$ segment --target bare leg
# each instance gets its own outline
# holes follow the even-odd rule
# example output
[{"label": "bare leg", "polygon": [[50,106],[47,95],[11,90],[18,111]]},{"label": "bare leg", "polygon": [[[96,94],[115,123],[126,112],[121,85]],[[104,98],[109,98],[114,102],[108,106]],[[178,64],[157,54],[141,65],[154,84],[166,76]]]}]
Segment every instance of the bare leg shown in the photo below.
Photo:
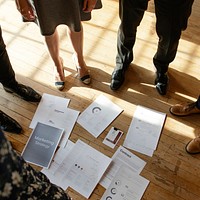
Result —
[{"label": "bare leg", "polygon": [[88,74],[88,70],[84,60],[83,53],[83,27],[82,27],[80,32],[75,32],[71,30],[68,27],[68,34],[71,41],[74,52],[75,58],[75,63],[78,68],[79,66],[79,76],[82,77]]},{"label": "bare leg", "polygon": [[55,30],[54,34],[53,34],[49,36],[45,36],[45,40],[47,47],[49,51],[49,53],[55,65],[57,71],[55,73],[55,69],[54,67],[55,77],[56,80],[54,81],[65,81],[65,79],[63,71],[63,63],[62,59],[59,54],[59,36],[57,30]]}]

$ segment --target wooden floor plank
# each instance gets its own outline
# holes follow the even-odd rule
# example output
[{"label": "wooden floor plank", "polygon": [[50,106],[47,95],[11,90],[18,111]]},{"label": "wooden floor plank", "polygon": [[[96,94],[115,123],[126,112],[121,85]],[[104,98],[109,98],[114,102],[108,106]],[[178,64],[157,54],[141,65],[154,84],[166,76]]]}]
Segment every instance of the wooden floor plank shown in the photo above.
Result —
[{"label": "wooden floor plank", "polygon": [[[170,83],[169,91],[166,96],[160,96],[157,92],[154,85],[155,74],[155,70],[152,59],[157,48],[158,39],[155,29],[155,24],[154,3],[150,0],[148,9],[138,29],[136,43],[134,47],[134,60],[127,71],[124,86],[117,91],[112,91],[109,86],[113,69],[115,65],[117,35],[117,31],[120,21],[118,15],[118,0],[102,0],[103,4],[103,8],[99,10],[95,10],[91,21],[83,22],[84,32],[84,55],[92,76],[92,83],[88,86],[82,84],[76,77],[76,70],[72,60],[72,50],[71,45],[67,37],[66,26],[58,26],[61,43],[60,44],[61,55],[64,61],[66,81],[66,87],[63,92],[59,92],[54,88],[53,77],[53,63],[48,54],[38,27],[33,23],[23,23],[13,0],[0,0],[0,18],[3,35],[11,62],[16,73],[17,80],[32,87],[42,94],[46,93],[70,99],[69,107],[81,112],[86,108],[102,93],[124,110],[105,131],[97,138],[95,138],[80,126],[76,124],[70,137],[71,141],[75,142],[80,139],[106,155],[111,157],[117,149],[123,143],[137,105],[141,105],[166,113],[167,117],[165,123],[158,145],[158,146],[152,158],[133,151],[132,152],[147,162],[145,167],[141,174],[150,181],[150,183],[142,199],[147,200],[200,200],[200,194],[199,186],[200,182],[200,155],[190,155],[185,152],[185,146],[189,140],[200,134],[200,116],[196,115],[180,118],[173,116],[169,113],[169,107],[174,104],[183,101],[195,101],[200,93],[199,87],[200,83],[200,72],[199,68],[200,62],[200,30],[199,15],[200,1],[194,1],[193,11],[189,21],[187,30],[183,32],[180,42],[176,58],[170,65],[169,71]],[[14,148],[17,152],[21,153],[31,133],[29,126],[36,110],[38,104],[27,102],[11,94],[5,92],[2,86],[0,86],[0,109],[18,121],[22,126],[24,131],[21,135],[6,133],[6,137],[10,140]],[[111,149],[102,143],[102,142],[112,125],[122,130],[124,134],[115,148]],[[98,185],[89,199],[92,200],[100,200],[105,190],[102,186]],[[84,200],[85,198],[72,189],[68,189],[70,195],[76,200]],[[35,168],[40,170],[40,168],[33,166]]]}]

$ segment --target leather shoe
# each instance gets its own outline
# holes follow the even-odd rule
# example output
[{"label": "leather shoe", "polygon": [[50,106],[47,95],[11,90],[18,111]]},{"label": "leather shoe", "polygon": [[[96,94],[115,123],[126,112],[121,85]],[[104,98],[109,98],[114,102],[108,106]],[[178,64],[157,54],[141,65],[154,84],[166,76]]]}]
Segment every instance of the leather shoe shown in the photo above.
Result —
[{"label": "leather shoe", "polygon": [[200,114],[200,109],[197,108],[196,103],[197,102],[193,102],[191,103],[187,103],[177,104],[173,106],[171,106],[169,110],[171,114],[178,116],[185,116],[193,114]]},{"label": "leather shoe", "polygon": [[200,137],[199,136],[195,138],[188,143],[185,148],[186,152],[190,154],[196,154],[200,153]]},{"label": "leather shoe", "polygon": [[17,94],[18,96],[27,101],[35,102],[39,102],[41,99],[41,95],[35,91],[35,90],[28,86],[21,84],[20,84],[16,82],[16,83],[8,85],[10,86],[6,86],[4,85],[3,87],[6,92],[13,93]]},{"label": "leather shoe", "polygon": [[168,77],[166,73],[165,74],[161,73],[157,73],[157,78],[156,76],[155,82],[156,88],[159,94],[161,95],[165,95],[167,91],[168,83],[169,79],[168,81]]},{"label": "leather shoe", "polygon": [[112,74],[111,82],[110,87],[112,90],[116,90],[120,88],[120,87],[123,83],[125,79],[125,70],[121,69],[119,70],[114,70]]},{"label": "leather shoe", "polygon": [[22,129],[22,128],[18,122],[12,118],[10,117],[6,114],[0,110],[0,126],[1,130],[2,130],[15,133],[21,133]]}]

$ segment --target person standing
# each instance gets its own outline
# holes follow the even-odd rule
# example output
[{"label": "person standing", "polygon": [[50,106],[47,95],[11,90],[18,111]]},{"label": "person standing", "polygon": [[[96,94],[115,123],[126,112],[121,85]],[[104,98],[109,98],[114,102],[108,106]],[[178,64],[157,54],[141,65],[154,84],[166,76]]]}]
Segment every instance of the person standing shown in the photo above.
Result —
[{"label": "person standing", "polygon": [[[161,95],[165,95],[167,91],[169,80],[167,73],[170,64],[174,59],[176,55],[180,37],[181,37],[181,32],[187,28],[187,24],[191,11],[194,0],[154,0],[155,4],[156,24],[156,31],[159,38],[157,50],[153,58],[153,62],[155,66],[156,70],[156,74],[155,83],[157,91]],[[148,6],[148,0],[119,0],[119,14],[121,21],[118,31],[117,40],[117,48],[116,65],[112,74],[111,82],[110,87],[112,90],[116,90],[120,88],[123,83],[125,79],[125,73],[133,59],[133,47],[135,43],[136,37],[137,27],[139,26],[145,12]]]},{"label": "person standing", "polygon": [[[7,53],[6,46],[3,39],[1,25],[0,28],[0,82],[3,86],[3,89],[7,92],[15,94],[21,98],[27,101],[35,102],[39,102],[41,99],[41,95],[35,91],[35,90],[28,86],[22,84],[17,81],[15,77],[15,73],[12,67],[9,57]],[[17,121],[12,118],[2,111],[0,109],[0,129],[11,132],[20,133],[22,130],[22,128]]]},{"label": "person standing", "polygon": [[73,60],[76,67],[77,73],[79,78],[82,83],[86,84],[90,84],[91,80],[90,74],[86,64],[84,60],[83,53],[83,29],[81,21],[86,21],[91,19],[91,11],[95,8],[101,8],[102,6],[101,0],[50,0],[52,1],[46,0],[39,1],[33,0],[16,0],[17,7],[19,11],[22,15],[26,21],[34,21],[39,25],[41,33],[44,37],[49,53],[54,63],[55,67],[54,66],[55,85],[58,90],[64,90],[65,80],[63,65],[63,60],[60,56],[59,49],[59,35],[57,30],[57,26],[61,24],[67,25],[68,35],[72,45],[74,53],[73,56]]},{"label": "person standing", "polygon": [[52,184],[46,176],[42,173],[38,171],[33,168],[19,155],[14,151],[10,143],[6,138],[0,129],[0,200],[26,200],[30,199],[47,200],[72,200],[70,196],[61,188],[56,185]]}]

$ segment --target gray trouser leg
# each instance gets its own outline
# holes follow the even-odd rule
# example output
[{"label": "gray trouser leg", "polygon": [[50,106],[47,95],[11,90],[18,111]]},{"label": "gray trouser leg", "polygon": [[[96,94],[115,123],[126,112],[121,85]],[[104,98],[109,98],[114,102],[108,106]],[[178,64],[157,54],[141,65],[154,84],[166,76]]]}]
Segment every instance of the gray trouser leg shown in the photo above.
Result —
[{"label": "gray trouser leg", "polygon": [[119,0],[119,14],[121,21],[121,23],[118,30],[117,41],[117,48],[116,65],[116,69],[126,69],[133,60],[133,48],[135,41],[136,37],[137,27],[139,26],[144,14],[145,10],[147,9],[148,1],[149,0]]},{"label": "gray trouser leg", "polygon": [[5,45],[2,37],[2,33],[1,26],[0,27],[0,82],[4,85],[8,84],[8,82],[13,81],[15,81],[15,74],[14,72],[11,64],[6,50],[6,46]]},{"label": "gray trouser leg", "polygon": [[162,73],[166,73],[168,69],[169,64],[173,61],[176,55],[180,37],[181,37],[181,32],[187,28],[187,24],[189,16],[190,16],[193,2],[193,0],[154,0],[155,2],[156,24],[156,31],[159,38],[158,46],[157,51],[153,59],[154,64],[157,70],[157,72]]}]

